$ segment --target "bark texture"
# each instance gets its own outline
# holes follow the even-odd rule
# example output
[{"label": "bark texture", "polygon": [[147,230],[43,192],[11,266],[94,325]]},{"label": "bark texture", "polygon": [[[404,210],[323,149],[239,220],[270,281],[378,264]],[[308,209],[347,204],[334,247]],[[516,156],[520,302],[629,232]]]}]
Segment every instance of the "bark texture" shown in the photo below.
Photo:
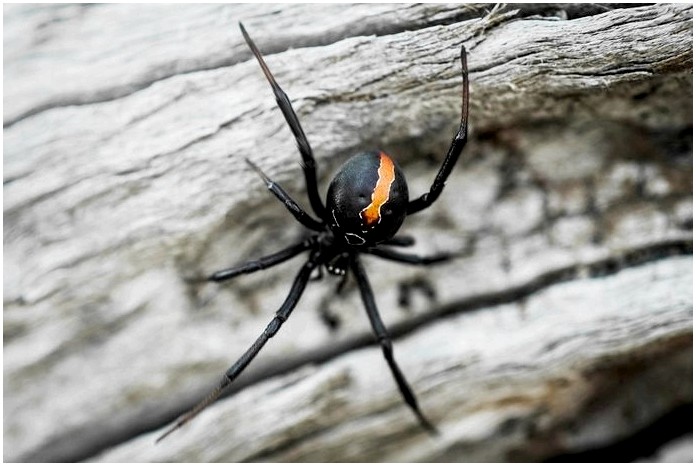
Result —
[{"label": "bark texture", "polygon": [[[616,9],[611,5],[388,5],[6,5],[4,9],[4,459],[10,461],[535,461],[601,448],[630,438],[692,403],[692,114],[692,5],[651,5]],[[239,380],[233,393],[159,445],[152,442],[167,424],[198,400],[262,330],[284,298],[301,259],[222,285],[199,285],[190,279],[279,249],[301,239],[303,232],[243,161],[249,157],[307,207],[296,145],[235,23],[242,20],[293,103],[317,156],[322,193],[336,168],[353,152],[377,146],[392,154],[405,170],[412,198],[428,189],[458,125],[461,98],[460,45],[469,51],[472,138],[436,205],[408,219],[401,231],[417,238],[413,253],[460,252],[456,260],[426,270],[365,258],[381,313],[395,339],[395,355],[427,413],[443,433],[434,439],[423,432],[400,399],[352,282],[342,297],[333,298],[333,279],[310,284],[295,313]],[[321,323],[319,308],[336,315],[341,324],[334,332]],[[407,284],[411,300],[401,307],[397,290]],[[645,455],[674,458],[656,447]]]}]

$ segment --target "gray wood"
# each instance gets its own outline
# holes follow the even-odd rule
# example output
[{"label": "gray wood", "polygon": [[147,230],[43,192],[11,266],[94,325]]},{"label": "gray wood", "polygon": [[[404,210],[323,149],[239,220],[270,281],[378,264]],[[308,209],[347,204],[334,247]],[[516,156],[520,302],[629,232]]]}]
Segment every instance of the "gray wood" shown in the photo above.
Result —
[{"label": "gray wood", "polygon": [[[215,411],[207,412],[164,448],[152,446],[157,433],[148,434],[95,458],[100,461],[206,461],[331,462],[339,458],[345,461],[473,461],[480,462],[533,459],[592,446],[598,440],[625,435],[669,407],[677,399],[688,400],[694,388],[684,378],[693,365],[690,330],[691,320],[691,258],[677,258],[626,270],[605,280],[585,279],[553,286],[520,303],[506,304],[436,322],[399,341],[397,350],[419,391],[423,404],[442,430],[441,436],[433,439],[415,425],[412,414],[404,408],[376,348],[356,351],[321,366],[311,367],[260,384],[220,404]],[[672,391],[671,397],[643,404],[655,380],[668,381],[661,389]],[[635,412],[633,420],[619,413]],[[607,401],[596,406],[596,399]]]},{"label": "gray wood", "polygon": [[[6,460],[204,461],[275,460],[533,460],[606,443],[630,434],[691,399],[692,269],[692,6],[658,5],[620,9],[589,5],[328,5],[324,6],[222,5],[7,5],[4,10],[4,444]],[[224,285],[193,285],[188,279],[276,250],[298,239],[302,231],[242,161],[250,157],[306,206],[298,153],[257,64],[252,61],[235,23],[242,19],[293,102],[317,156],[323,191],[334,169],[353,152],[378,145],[394,155],[405,169],[412,197],[427,190],[457,126],[461,89],[458,50],[462,43],[470,50],[472,139],[437,205],[408,220],[403,230],[419,239],[414,252],[461,251],[457,260],[428,270],[365,259],[383,318],[396,336],[395,355],[444,436],[432,440],[421,432],[399,398],[379,350],[370,346],[369,325],[354,289],[329,304],[343,322],[336,334],[323,327],[317,312],[333,289],[332,283],[311,283],[294,316],[248,370],[238,394],[212,407],[189,426],[154,448],[153,432],[199,397],[257,336],[282,300],[300,260]],[[399,282],[426,277],[438,292],[434,302],[418,294],[406,312],[396,304]],[[630,396],[614,383],[618,374],[627,374]],[[620,409],[641,405],[640,414],[623,420]]]}]

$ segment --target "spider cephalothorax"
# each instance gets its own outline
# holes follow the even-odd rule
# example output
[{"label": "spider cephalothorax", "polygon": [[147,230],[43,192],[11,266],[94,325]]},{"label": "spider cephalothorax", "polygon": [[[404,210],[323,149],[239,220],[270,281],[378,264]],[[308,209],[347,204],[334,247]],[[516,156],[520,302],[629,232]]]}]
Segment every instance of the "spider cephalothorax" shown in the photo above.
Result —
[{"label": "spider cephalothorax", "polygon": [[288,295],[272,320],[251,347],[228,369],[220,383],[211,394],[183,416],[157,440],[160,440],[190,420],[219,397],[222,392],[249,364],[269,339],[275,335],[297,304],[314,270],[324,267],[329,273],[346,276],[349,271],[355,278],[373,330],[403,398],[426,430],[435,433],[435,428],[421,413],[415,396],[394,358],[391,341],[377,309],[373,292],[364,269],[359,259],[359,254],[369,254],[393,261],[416,265],[427,265],[446,260],[452,256],[446,254],[424,257],[400,252],[387,246],[408,246],[414,243],[412,237],[396,235],[405,218],[430,206],[439,196],[467,140],[468,98],[468,75],[465,48],[460,48],[463,80],[462,114],[459,127],[443,163],[429,191],[417,198],[409,200],[408,188],[403,173],[394,159],[382,151],[365,152],[354,156],[342,166],[330,184],[325,206],[318,192],[315,161],[308,141],[287,96],[278,85],[254,43],[240,23],[242,33],[272,88],[278,104],[296,140],[301,157],[310,204],[318,220],[308,213],[278,185],[270,179],[252,161],[246,161],[265,182],[268,188],[301,224],[313,231],[307,239],[271,255],[214,273],[207,279],[218,282],[273,266],[308,250],[308,257],[295,278]]}]

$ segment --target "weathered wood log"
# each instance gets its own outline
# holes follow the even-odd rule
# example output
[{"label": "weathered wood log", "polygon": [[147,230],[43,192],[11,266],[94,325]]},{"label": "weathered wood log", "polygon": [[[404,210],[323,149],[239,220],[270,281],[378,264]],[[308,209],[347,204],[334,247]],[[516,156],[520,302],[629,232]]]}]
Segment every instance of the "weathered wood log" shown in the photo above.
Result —
[{"label": "weathered wood log", "polygon": [[[627,270],[605,280],[585,279],[553,286],[519,303],[505,304],[435,322],[399,341],[398,349],[428,411],[442,431],[441,437],[433,438],[421,430],[403,404],[382,362],[380,352],[373,349],[356,351],[325,364],[301,370],[259,385],[221,403],[164,448],[152,448],[156,433],[143,436],[98,458],[107,461],[195,461],[203,458],[209,461],[291,461],[330,462],[340,458],[346,461],[499,461],[536,459],[591,446],[606,435],[621,436],[672,406],[675,399],[685,401],[691,398],[692,387],[685,378],[692,366],[690,290],[692,259],[678,258]],[[669,400],[661,398],[645,405],[645,394],[658,392],[650,384],[671,381],[660,389],[672,392]],[[624,420],[615,411],[633,413]]]},{"label": "weathered wood log", "polygon": [[[692,401],[692,6],[654,5],[612,10],[600,5],[493,5],[161,6],[14,6],[5,7],[4,204],[4,443],[6,460],[205,461],[536,460],[609,443],[638,431],[662,415]],[[380,146],[394,155],[406,172],[412,197],[427,190],[457,126],[461,89],[458,49],[468,46],[472,92],[472,139],[437,205],[409,219],[402,230],[417,237],[416,252],[461,251],[456,261],[425,270],[366,260],[381,312],[395,338],[395,354],[426,410],[443,432],[434,440],[421,432],[396,390],[372,337],[355,289],[328,303],[334,283],[311,284],[291,319],[238,382],[238,394],[211,407],[185,429],[154,447],[153,439],[169,421],[197,400],[261,331],[286,294],[299,260],[223,285],[196,285],[190,278],[280,249],[303,234],[242,161],[250,157],[306,206],[295,144],[264,80],[235,26],[242,19],[293,103],[316,154],[324,187],[338,164],[358,149]],[[416,292],[406,311],[397,306],[399,282],[428,282],[436,292],[435,300]],[[342,321],[338,331],[327,330],[315,309],[328,306]]]}]

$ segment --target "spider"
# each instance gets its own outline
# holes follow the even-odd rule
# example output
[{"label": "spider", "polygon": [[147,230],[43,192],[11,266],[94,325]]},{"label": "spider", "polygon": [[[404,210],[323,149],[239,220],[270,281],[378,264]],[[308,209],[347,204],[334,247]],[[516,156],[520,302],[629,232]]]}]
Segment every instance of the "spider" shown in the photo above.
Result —
[{"label": "spider", "polygon": [[404,174],[394,159],[381,150],[363,152],[352,157],[341,167],[329,186],[325,205],[319,195],[315,162],[311,148],[286,93],[280,88],[257,47],[242,24],[239,23],[242,35],[259,64],[274,93],[277,102],[295,138],[302,160],[302,165],[310,204],[319,221],[308,213],[276,183],[269,178],[257,165],[246,158],[246,163],[260,176],[270,190],[287,208],[297,221],[313,232],[307,239],[273,254],[213,273],[206,280],[219,282],[274,266],[309,250],[308,258],[295,277],[287,297],[263,332],[245,353],[228,369],[215,389],[197,405],[179,418],[157,441],[161,440],[188,422],[219,397],[225,388],[229,386],[251,362],[264,346],[279,330],[297,304],[313,272],[325,268],[329,273],[341,276],[339,287],[343,286],[350,270],[356,281],[373,331],[405,403],[410,407],[422,427],[430,433],[437,433],[436,429],[420,410],[416,397],[393,356],[392,342],[378,311],[373,292],[364,268],[359,259],[359,254],[370,254],[387,260],[414,265],[429,265],[450,259],[453,254],[441,254],[425,257],[404,253],[383,246],[411,246],[414,242],[413,237],[396,235],[405,218],[427,208],[438,198],[467,141],[469,92],[466,50],[462,45],[460,54],[463,82],[462,109],[460,125],[446,156],[428,192],[410,201]]}]

